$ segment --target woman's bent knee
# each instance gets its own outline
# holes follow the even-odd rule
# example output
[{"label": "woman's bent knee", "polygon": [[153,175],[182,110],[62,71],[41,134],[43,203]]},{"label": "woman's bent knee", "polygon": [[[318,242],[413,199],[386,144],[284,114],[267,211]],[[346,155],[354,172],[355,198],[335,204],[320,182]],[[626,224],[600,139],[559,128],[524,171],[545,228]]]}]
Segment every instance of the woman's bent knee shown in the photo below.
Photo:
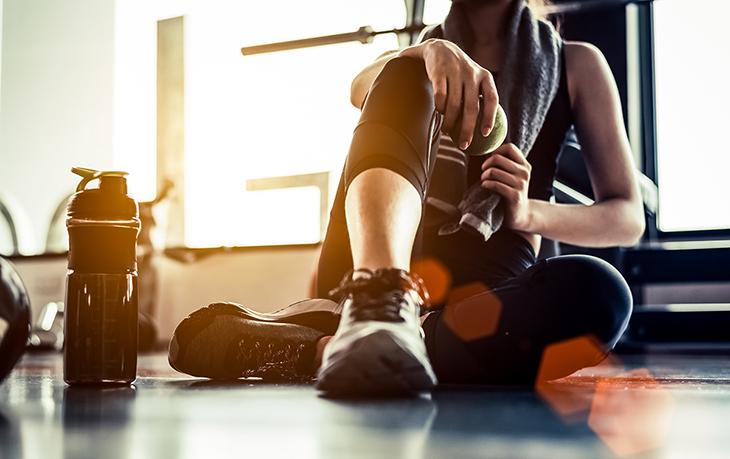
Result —
[{"label": "woman's bent knee", "polygon": [[608,349],[612,349],[626,328],[632,311],[632,296],[628,285],[618,270],[604,260],[595,257],[583,255],[567,255],[548,260],[548,268],[558,272],[563,281],[575,288],[578,292],[572,313],[576,315],[585,328],[586,334],[594,334]]},{"label": "woman's bent knee", "polygon": [[357,126],[354,133],[345,167],[345,185],[346,189],[355,177],[365,170],[378,167],[392,170],[411,182],[424,199],[427,185],[433,147],[438,138],[438,132],[440,117],[435,109],[432,86],[427,76],[423,62],[411,58],[395,57],[387,63],[373,83],[367,97]]}]

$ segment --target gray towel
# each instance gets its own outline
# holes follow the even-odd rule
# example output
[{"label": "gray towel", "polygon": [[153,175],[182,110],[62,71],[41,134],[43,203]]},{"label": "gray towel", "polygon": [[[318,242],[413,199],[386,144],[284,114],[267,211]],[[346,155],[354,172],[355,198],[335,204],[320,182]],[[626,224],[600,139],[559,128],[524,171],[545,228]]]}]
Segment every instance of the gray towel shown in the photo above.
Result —
[{"label": "gray towel", "polygon": [[[515,6],[511,13],[509,35],[502,67],[497,77],[500,102],[507,114],[508,126],[507,142],[513,143],[526,155],[530,152],[559,86],[560,74],[560,61],[562,41],[552,25],[547,21],[538,19],[527,6],[527,1],[515,2]],[[481,234],[485,241],[500,228],[504,215],[499,195],[476,184],[464,191],[460,202],[447,204],[447,198],[441,197],[453,193],[454,180],[461,181],[455,177],[466,176],[462,174],[453,174],[451,178],[434,177],[428,202],[446,207],[459,208],[454,220],[441,227],[440,234],[449,234],[461,229]],[[423,38],[442,38],[453,42],[469,54],[473,40],[473,35],[465,13],[459,3],[454,3],[443,24],[424,32]],[[466,168],[466,157],[463,163]]]}]

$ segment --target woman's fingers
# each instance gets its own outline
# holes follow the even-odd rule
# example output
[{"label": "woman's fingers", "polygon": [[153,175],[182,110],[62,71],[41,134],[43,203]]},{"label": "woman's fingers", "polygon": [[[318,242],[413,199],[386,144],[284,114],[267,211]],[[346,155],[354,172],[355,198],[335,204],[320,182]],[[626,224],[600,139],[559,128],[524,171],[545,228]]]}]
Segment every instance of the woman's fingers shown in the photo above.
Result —
[{"label": "woman's fingers", "polygon": [[457,120],[462,106],[463,93],[462,92],[462,85],[458,81],[448,81],[447,79],[448,92],[445,110],[441,112],[444,115],[443,124],[446,129],[450,131],[453,127]]},{"label": "woman's fingers", "polygon": [[501,146],[492,153],[482,164],[481,184],[483,188],[491,190],[501,195],[505,204],[505,225],[513,229],[522,230],[529,226],[530,218],[530,209],[528,193],[531,173],[531,166],[522,153],[514,144],[509,143]]},{"label": "woman's fingers", "polygon": [[[434,98],[436,109],[444,116],[443,127],[446,132],[450,132],[460,117],[462,124],[460,132],[453,134],[459,138],[455,140],[462,149],[466,149],[471,142],[477,128],[483,133],[492,130],[497,109],[498,99],[496,88],[491,73],[477,64],[452,42],[431,39],[416,47],[426,66],[426,70],[434,90]],[[482,114],[482,123],[477,126],[480,110]],[[479,100],[482,95],[481,108]]]},{"label": "woman's fingers", "polygon": [[490,133],[494,126],[499,100],[495,82],[491,73],[487,72],[489,76],[482,79],[480,89],[482,97],[481,111],[482,113],[481,124],[480,129],[482,136],[486,137]]},{"label": "woman's fingers", "polygon": [[479,100],[479,94],[476,89],[477,88],[466,86],[463,91],[464,96],[462,106],[462,122],[458,140],[460,149],[466,149],[472,141],[475,130],[474,127],[476,124],[479,114],[480,107]]},{"label": "woman's fingers", "polygon": [[[506,143],[501,145],[491,153],[489,159],[490,159],[494,156],[502,156],[509,159],[514,162],[521,164],[528,164],[526,159],[524,155],[518,147],[512,143]],[[484,169],[484,165],[481,167]]]},{"label": "woman's fingers", "polygon": [[526,160],[519,149],[513,144],[504,144],[492,153],[482,164],[481,184],[483,188],[491,190],[501,195],[508,203],[508,208],[511,216],[515,222],[520,214],[520,210],[525,208],[520,203],[526,202],[531,172],[531,166]]},{"label": "woman's fingers", "polygon": [[482,173],[481,177],[482,183],[487,182],[499,182],[515,190],[521,190],[524,186],[524,179],[515,174],[510,173],[504,170],[496,168],[490,168]]},{"label": "woman's fingers", "polygon": [[530,175],[530,171],[529,169],[506,158],[500,156],[496,156],[485,162],[487,168],[484,168],[481,176],[486,177],[486,173],[492,170],[501,170],[518,178],[525,181],[529,180]]},{"label": "woman's fingers", "polygon": [[528,181],[531,174],[532,165],[525,158],[517,147],[512,144],[504,144],[491,153],[481,166],[482,170],[486,172],[490,169],[497,168],[518,176]]},{"label": "woman's fingers", "polygon": [[430,80],[431,80],[434,92],[434,101],[436,110],[443,114],[446,110],[448,94],[448,83],[446,78],[437,78],[431,77]]},{"label": "woman's fingers", "polygon": [[485,181],[481,183],[482,188],[488,189],[498,194],[509,202],[512,202],[517,200],[519,196],[519,191],[501,182],[497,181]]},{"label": "woman's fingers", "polygon": [[[461,149],[466,149],[472,141],[475,132],[479,132],[486,137],[493,127],[497,111],[498,97],[492,74],[475,63],[466,61],[466,74],[461,79],[464,85],[461,115],[462,119],[461,130],[458,141]],[[481,114],[481,123],[477,126]]]}]

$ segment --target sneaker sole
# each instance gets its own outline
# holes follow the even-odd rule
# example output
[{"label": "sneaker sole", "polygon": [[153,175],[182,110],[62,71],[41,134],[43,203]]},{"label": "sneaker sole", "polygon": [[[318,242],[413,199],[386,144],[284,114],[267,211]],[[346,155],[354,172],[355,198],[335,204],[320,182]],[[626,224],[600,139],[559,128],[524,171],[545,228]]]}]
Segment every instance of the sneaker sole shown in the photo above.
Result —
[{"label": "sneaker sole", "polygon": [[[307,327],[303,330],[296,324],[273,320],[260,320],[251,316],[250,311],[238,305],[230,303],[214,303],[192,313],[177,326],[171,339],[168,352],[168,360],[171,367],[177,371],[194,376],[215,379],[238,379],[242,374],[232,369],[227,363],[231,358],[231,346],[246,336],[246,331],[265,323],[271,326],[288,327],[295,326],[299,328],[298,333],[305,331],[314,341],[324,335],[321,331]],[[205,342],[205,357],[189,358],[190,346],[193,341]],[[197,352],[203,353],[201,349]]]},{"label": "sneaker sole", "polygon": [[428,391],[436,385],[436,378],[428,362],[424,362],[397,343],[389,332],[380,330],[358,340],[345,350],[331,355],[326,365],[321,368],[318,377],[316,388],[332,395],[356,395],[401,394]]}]

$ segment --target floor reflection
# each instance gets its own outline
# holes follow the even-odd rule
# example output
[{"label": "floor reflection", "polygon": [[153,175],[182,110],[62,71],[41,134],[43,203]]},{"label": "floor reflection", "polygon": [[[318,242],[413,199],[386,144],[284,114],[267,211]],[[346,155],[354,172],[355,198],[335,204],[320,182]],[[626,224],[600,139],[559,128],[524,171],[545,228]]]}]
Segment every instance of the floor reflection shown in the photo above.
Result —
[{"label": "floor reflection", "polygon": [[571,459],[628,457],[646,459],[678,457],[723,457],[730,449],[730,357],[720,356],[709,359],[643,357],[622,359],[622,366],[598,367],[551,383],[549,388],[530,388],[441,386],[428,395],[404,398],[352,399],[323,397],[310,384],[277,384],[254,380],[219,382],[178,376],[164,369],[164,355],[149,364],[133,386],[111,387],[69,387],[63,382],[57,365],[59,356],[38,358],[31,356],[0,385],[0,459],[113,458],[174,458],[193,459],[213,457],[316,458],[426,458],[447,457],[472,458]]},{"label": "floor reflection", "polygon": [[324,410],[318,434],[318,450],[323,457],[342,457],[352,452],[360,457],[380,457],[421,458],[430,457],[427,450],[428,439],[438,410],[429,393],[424,395],[404,398],[388,398],[368,400],[324,399],[329,402]]},{"label": "floor reflection", "polygon": [[22,441],[19,428],[19,424],[12,412],[6,415],[1,408],[0,411],[0,458],[19,459],[23,457]]},{"label": "floor reflection", "polygon": [[130,457],[130,451],[132,430],[130,424],[133,414],[136,391],[135,386],[69,386],[64,388],[62,410],[63,446],[64,458],[94,458],[125,459]]},{"label": "floor reflection", "polygon": [[666,444],[674,413],[675,401],[671,394],[651,375],[647,369],[642,368],[614,377],[601,379],[597,385],[588,420],[588,425],[617,455],[623,457],[662,447]]}]

